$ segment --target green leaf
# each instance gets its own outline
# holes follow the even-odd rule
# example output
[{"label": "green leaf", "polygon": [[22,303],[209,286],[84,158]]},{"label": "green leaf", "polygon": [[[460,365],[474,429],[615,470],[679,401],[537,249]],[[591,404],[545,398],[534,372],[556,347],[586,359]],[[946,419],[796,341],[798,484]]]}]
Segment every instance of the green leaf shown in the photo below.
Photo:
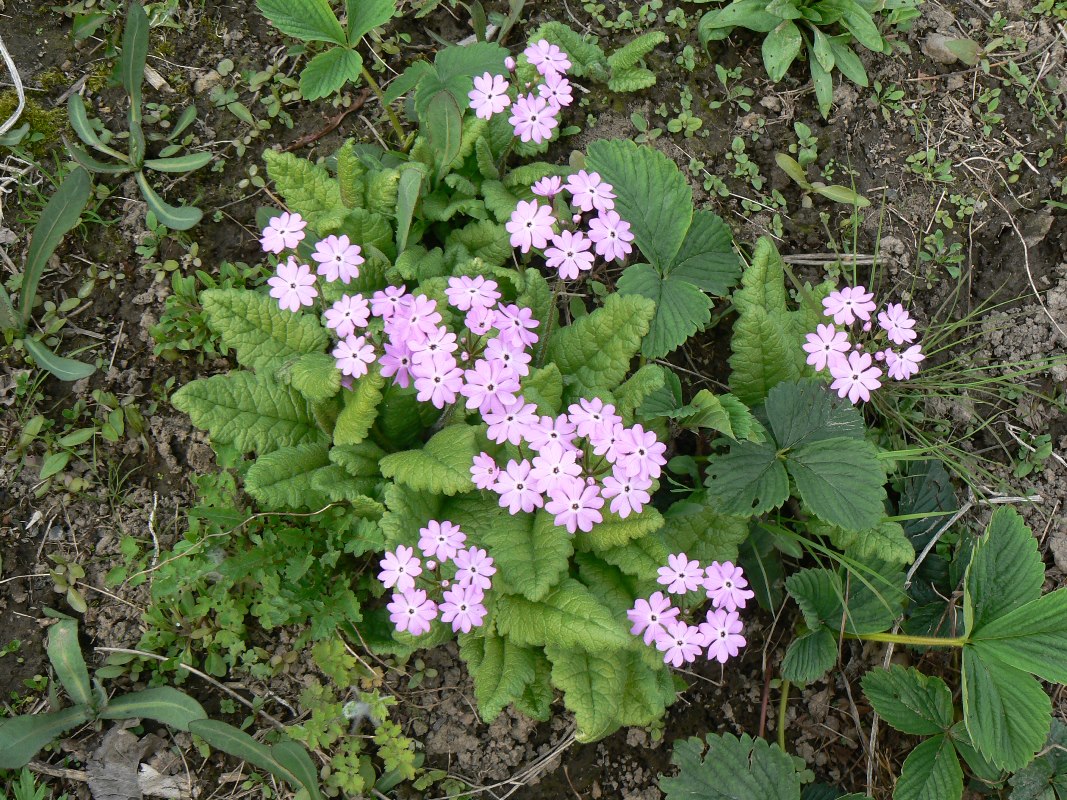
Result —
[{"label": "green leaf", "polygon": [[14,331],[18,331],[20,326],[19,319],[9,294],[2,284],[0,284],[0,332]]},{"label": "green leaf", "polygon": [[475,487],[471,478],[470,469],[474,456],[480,452],[475,428],[460,424],[448,426],[436,434],[420,449],[394,453],[383,458],[379,465],[383,475],[411,488],[448,495],[473,491]]},{"label": "green leaf", "polygon": [[833,69],[835,61],[834,54],[827,35],[815,27],[812,27],[813,42],[812,51],[816,59],[825,72],[829,72]]},{"label": "green leaf", "polygon": [[276,509],[316,509],[325,504],[325,496],[314,489],[313,478],[316,471],[330,465],[326,443],[312,443],[278,449],[260,456],[249,468],[245,478],[245,490],[264,507]]},{"label": "green leaf", "polygon": [[19,769],[27,765],[40,750],[62,734],[93,719],[93,709],[86,705],[77,705],[61,711],[19,716],[14,718],[0,719],[0,769]]},{"label": "green leaf", "polygon": [[191,153],[178,157],[150,159],[145,160],[143,166],[158,172],[181,174],[197,170],[207,165],[214,157],[212,152],[206,152]]},{"label": "green leaf", "polygon": [[347,16],[348,42],[353,45],[366,34],[390,21],[397,10],[395,0],[346,0]]},{"label": "green leaf", "polygon": [[901,732],[915,735],[930,736],[946,732],[953,724],[952,694],[944,681],[937,677],[925,675],[914,668],[905,668],[895,665],[887,669],[875,669],[868,672],[862,679],[863,690],[874,709],[886,722]]},{"label": "green leaf", "polygon": [[571,537],[565,528],[554,525],[553,516],[539,509],[535,514],[513,515],[494,509],[496,518],[491,526],[479,536],[495,561],[503,590],[513,594],[520,594],[533,601],[542,600],[568,570],[570,557],[573,551]]},{"label": "green leaf", "polygon": [[687,281],[704,291],[717,296],[725,296],[741,276],[740,261],[733,247],[732,233],[718,215],[703,209],[696,209],[691,224],[675,258],[665,273],[668,278]]},{"label": "green leaf", "polygon": [[210,289],[201,292],[200,299],[208,326],[220,339],[227,348],[234,348],[239,365],[261,372],[272,374],[289,361],[310,353],[321,353],[328,344],[327,335],[318,319],[308,314],[295,314],[280,308],[274,299],[263,293],[240,289]]},{"label": "green leaf", "polygon": [[613,53],[608,57],[607,62],[612,70],[625,70],[635,66],[658,45],[664,43],[669,38],[663,31],[652,31],[636,37]]},{"label": "green leaf", "polygon": [[165,686],[126,693],[110,700],[98,715],[103,719],[119,719],[123,720],[148,718],[182,731],[188,731],[190,722],[201,719],[206,719],[207,715],[201,704],[185,693],[174,688]]},{"label": "green leaf", "polygon": [[645,298],[610,294],[601,308],[565,327],[558,328],[548,342],[548,361],[555,362],[569,385],[569,395],[573,398],[586,397],[599,391],[611,391],[623,381],[630,369],[630,363],[640,348],[643,337],[647,334],[656,307]]},{"label": "green leaf", "polygon": [[891,626],[900,612],[904,595],[902,587],[904,577],[896,571],[886,575],[864,573],[862,581],[858,574],[847,575],[847,580],[828,569],[815,568],[796,571],[786,579],[786,589],[801,609],[807,626],[813,630],[825,626],[836,632],[842,629],[848,633],[860,635],[885,631]]},{"label": "green leaf", "polygon": [[517,645],[507,638],[494,635],[479,636],[463,635],[460,639],[460,654],[467,663],[475,688],[475,697],[481,719],[487,723],[491,722],[508,706],[519,699],[528,685],[536,679],[536,653],[534,649]]},{"label": "green leaf", "polygon": [[1038,552],[1036,540],[1017,511],[1003,505],[993,513],[985,533],[976,545],[965,574],[964,585],[964,612],[967,631],[973,635],[991,622],[1039,598],[1044,578],[1044,567]]},{"label": "green leaf", "polygon": [[783,678],[797,684],[805,684],[817,680],[826,674],[836,664],[838,653],[838,645],[833,633],[826,627],[806,633],[794,640],[788,648],[782,663],[781,670]]},{"label": "green leaf", "polygon": [[865,88],[869,85],[869,79],[862,62],[850,45],[852,40],[848,33],[840,36],[830,37],[829,41],[834,57],[835,65],[842,74],[854,83]]},{"label": "green leaf", "polygon": [[462,117],[460,105],[450,91],[440,91],[430,100],[421,119],[429,143],[435,154],[438,165],[438,176],[447,173],[449,167],[458,154],[462,145]]},{"label": "green leaf", "polygon": [[344,406],[339,414],[333,430],[333,441],[335,445],[356,445],[364,440],[377,419],[379,406],[382,400],[382,390],[385,380],[376,366],[366,375],[356,380],[350,390],[344,393]]},{"label": "green leaf", "polygon": [[763,42],[762,49],[763,61],[769,77],[772,82],[778,82],[784,77],[789,68],[800,52],[803,46],[803,38],[797,25],[791,20],[785,20],[768,33]]},{"label": "green leaf", "polygon": [[665,543],[670,553],[685,552],[690,558],[706,563],[714,561],[736,561],[739,544],[748,536],[748,519],[724,515],[710,505],[694,503],[675,503],[664,517],[664,527],[654,535]]},{"label": "green leaf", "polygon": [[246,733],[229,724],[214,720],[205,719],[192,721],[189,726],[189,731],[200,737],[212,747],[243,760],[255,767],[265,770],[276,777],[287,782],[294,788],[307,788],[313,797],[318,797],[318,786],[305,786],[291,770],[282,764],[271,748],[259,742]]},{"label": "green leaf", "polygon": [[637,245],[648,260],[661,274],[674,263],[693,219],[692,191],[677,165],[662,153],[650,147],[640,147],[632,142],[620,140],[600,140],[589,144],[586,158],[587,168],[598,172],[602,178],[613,186],[616,194],[616,211],[629,222]]},{"label": "green leaf", "polygon": [[35,339],[26,337],[23,342],[27,350],[41,368],[45,369],[59,379],[65,381],[76,381],[92,375],[96,370],[95,366],[90,364],[57,355]]},{"label": "green leaf", "polygon": [[1043,745],[1051,723],[1051,700],[1038,681],[1022,671],[993,660],[986,660],[970,645],[963,648],[963,668],[962,681],[964,718],[971,741],[978,753],[1005,771],[1016,771],[1026,765]]},{"label": "green leaf", "polygon": [[283,386],[268,378],[244,370],[191,382],[177,391],[172,397],[173,407],[190,415],[194,424],[207,431],[216,443],[235,446],[242,453],[253,452],[264,453],[274,449],[306,443],[326,443],[327,437],[317,426],[305,400],[293,389]]},{"label": "green leaf", "polygon": [[977,653],[987,660],[991,658],[1054,683],[1067,683],[1067,589],[1061,588],[972,630],[969,637]]},{"label": "green leaf", "polygon": [[963,793],[963,776],[957,755],[950,739],[942,734],[922,742],[913,749],[905,760],[893,794],[894,800],[960,800]]},{"label": "green leaf", "polygon": [[159,196],[148,182],[142,171],[137,171],[134,176],[149,209],[165,227],[178,231],[187,231],[199,223],[203,216],[203,212],[193,206],[182,206],[178,207],[170,205]]},{"label": "green leaf", "polygon": [[710,502],[720,513],[748,516],[757,516],[783,504],[789,498],[789,478],[782,460],[773,445],[743,441],[734,443],[726,454],[709,456],[705,484]]},{"label": "green leaf", "polygon": [[792,157],[784,153],[776,153],[775,158],[776,164],[799,186],[806,191],[811,190],[812,186],[807,176],[806,170]]},{"label": "green leaf", "polygon": [[149,41],[149,19],[141,3],[132,0],[129,4],[123,31],[122,48],[119,64],[119,72],[121,83],[131,101],[131,119],[140,120],[141,96],[141,89],[144,77]]},{"label": "green leaf", "polygon": [[653,506],[647,506],[639,514],[631,514],[623,520],[605,508],[603,513],[604,519],[583,537],[583,542],[596,551],[622,546],[633,540],[639,539],[663,527],[664,519]]},{"label": "green leaf", "polygon": [[858,208],[865,208],[870,206],[870,201],[850,188],[834,185],[817,185],[812,188],[816,193],[833,201],[839,203],[856,206]]},{"label": "green leaf", "polygon": [[601,70],[606,66],[604,53],[592,37],[578,33],[564,23],[554,20],[544,23],[529,35],[529,41],[534,42],[542,38],[557,46],[566,53],[572,64],[572,72],[577,78],[585,77],[592,67],[595,72],[598,66]]},{"label": "green leaf", "polygon": [[883,519],[876,527],[860,531],[852,531],[832,525],[815,523],[808,525],[812,533],[828,536],[835,546],[861,561],[879,560],[896,564],[910,564],[915,558],[915,550],[899,523]]},{"label": "green leaf", "polygon": [[78,622],[72,619],[60,619],[49,630],[47,640],[47,655],[57,677],[69,696],[78,704],[93,705],[95,699],[78,638]]},{"label": "green leaf", "polygon": [[406,250],[415,208],[421,194],[424,175],[420,170],[413,168],[402,169],[398,183],[396,210],[397,225],[396,240],[398,254]]},{"label": "green leaf", "polygon": [[79,167],[71,172],[52,196],[42,211],[33,232],[27,253],[20,294],[20,301],[23,331],[28,324],[36,297],[37,287],[48,261],[66,234],[77,225],[91,193],[91,181],[89,173]]},{"label": "green leaf", "polygon": [[379,475],[378,462],[385,453],[378,447],[367,440],[358,445],[350,446],[334,446],[330,448],[329,454],[331,462],[345,469],[348,474],[358,478],[363,477],[374,477]]},{"label": "green leaf", "polygon": [[1050,733],[1044,749],[1045,752],[1024,768],[1010,777],[1009,782],[1012,787],[1011,800],[1064,800],[1067,796],[1067,727],[1059,719],[1053,719]]},{"label": "green leaf", "polygon": [[638,640],[629,635],[626,620],[618,618],[581,584],[572,579],[566,578],[542,600],[535,602],[516,595],[502,595],[497,598],[495,619],[498,631],[523,646],[544,646],[550,644],[562,647],[597,651],[608,650],[621,650],[633,647]]},{"label": "green leaf", "polygon": [[283,740],[271,747],[271,752],[276,762],[293,774],[299,782],[297,785],[301,786],[309,793],[310,797],[319,800],[321,796],[319,789],[319,770],[304,747],[294,741]]},{"label": "green leaf", "polygon": [[883,39],[869,12],[858,3],[853,0],[823,0],[822,4],[828,12],[832,10],[840,13],[840,22],[856,39],[862,45],[875,52],[883,52],[884,48]]},{"label": "green leaf", "polygon": [[642,354],[647,358],[654,359],[661,358],[674,350],[710,323],[712,302],[699,288],[686,281],[663,276],[650,264],[633,264],[625,270],[617,283],[617,291],[622,295],[645,297],[655,302],[655,311],[648,334],[642,344]]},{"label": "green leaf", "polygon": [[289,370],[288,374],[290,385],[312,403],[322,403],[335,396],[341,389],[341,374],[336,365],[336,359],[328,353],[307,353],[298,357]]},{"label": "green leaf", "polygon": [[876,447],[866,442],[840,438],[808,443],[789,453],[785,463],[803,502],[820,518],[848,530],[863,531],[874,528],[880,524],[886,499],[885,487],[886,476],[883,462],[878,458]]},{"label": "green leaf", "polygon": [[563,378],[557,366],[551,362],[539,369],[533,369],[521,381],[521,395],[527,403],[535,403],[538,414],[555,416],[560,413],[561,409],[563,386]]},{"label": "green leaf", "polygon": [[665,386],[668,372],[665,367],[655,364],[646,364],[637,370],[613,392],[617,411],[624,419],[624,424],[631,424],[636,421],[634,416],[637,411],[653,393]]},{"label": "green leaf", "polygon": [[[341,199],[339,184],[325,169],[307,160],[291,154],[267,150],[264,155],[269,177],[275,182],[276,187],[289,209],[302,215],[313,229],[321,235],[325,227],[338,224],[344,216],[345,207]],[[364,238],[355,238],[356,242],[363,244]],[[271,0],[279,3],[287,0]]]},{"label": "green leaf", "polygon": [[677,777],[661,778],[659,785],[668,800],[787,800],[799,800],[800,784],[792,758],[775,745],[744,735],[739,738],[728,734],[723,735],[707,734],[708,750],[704,753],[704,744],[697,738],[676,741],[671,761],[680,768]]},{"label": "green leaf", "polygon": [[327,0],[256,0],[257,5],[262,13],[284,34],[306,41],[325,41],[344,46],[348,41],[343,30]]},{"label": "green leaf", "polygon": [[814,379],[780,384],[769,392],[766,402],[766,414],[777,445],[782,449],[792,449],[808,444],[842,437],[862,441],[865,433],[862,415],[849,403],[839,401],[824,385]]},{"label": "green leaf", "polygon": [[59,451],[61,452],[51,453],[44,459],[38,476],[39,480],[43,481],[65,469],[70,460],[71,454],[69,451]]},{"label": "green leaf", "polygon": [[358,52],[341,47],[328,49],[311,59],[301,72],[299,84],[301,96],[310,101],[334,95],[348,82],[358,85],[361,76],[362,58]]},{"label": "green leaf", "polygon": [[[435,56],[434,63],[439,78],[446,83],[455,78],[462,77],[470,79],[488,72],[505,75],[504,61],[509,55],[508,51],[495,42],[476,42],[462,47],[449,47],[438,50]],[[457,99],[463,105],[467,104],[465,94]],[[464,91],[468,91],[471,86],[467,86]]]}]

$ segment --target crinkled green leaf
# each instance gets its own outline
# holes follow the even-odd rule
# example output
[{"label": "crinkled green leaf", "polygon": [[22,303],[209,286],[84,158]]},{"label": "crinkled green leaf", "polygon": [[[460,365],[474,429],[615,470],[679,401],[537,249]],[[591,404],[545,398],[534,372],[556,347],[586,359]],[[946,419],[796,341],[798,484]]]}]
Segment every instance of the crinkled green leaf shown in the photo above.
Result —
[{"label": "crinkled green leaf", "polygon": [[449,519],[440,515],[446,499],[438,493],[418,490],[396,483],[387,483],[384,490],[384,498],[387,509],[381,520],[380,524],[389,548],[393,548],[402,544],[410,546],[415,545],[419,537],[418,532],[431,519]]},{"label": "crinkled green leaf", "polygon": [[876,448],[867,442],[841,438],[824,440],[806,444],[788,454],[785,464],[796,485],[800,498],[821,519],[848,530],[867,531],[879,525],[884,514],[886,473],[883,462],[878,458]]},{"label": "crinkled green leaf", "polygon": [[706,564],[716,561],[736,561],[739,545],[748,535],[748,519],[724,514],[707,504],[691,503],[675,503],[664,517],[664,527],[654,535],[666,544],[671,553],[684,552],[691,558]]},{"label": "crinkled green leaf", "polygon": [[319,353],[326,348],[328,340],[326,333],[318,319],[308,314],[295,314],[280,308],[276,300],[263,293],[240,289],[210,289],[202,292],[200,298],[208,326],[218,334],[224,346],[235,349],[238,362],[241,366],[272,374],[287,362],[311,353]]},{"label": "crinkled green leaf", "polygon": [[862,682],[864,692],[876,712],[889,724],[901,732],[917,735],[930,736],[946,732],[953,725],[953,712],[952,695],[947,685],[938,677],[925,675],[915,669],[894,665],[887,669],[874,669],[864,675]]},{"label": "crinkled green leaf", "polygon": [[563,387],[563,379],[558,367],[553,363],[548,363],[543,368],[531,370],[528,375],[522,378],[521,385],[521,394],[525,401],[536,405],[538,414],[555,416],[560,413],[561,409]]},{"label": "crinkled green leaf", "polygon": [[821,678],[833,667],[837,660],[838,646],[835,636],[828,628],[823,627],[800,636],[789,645],[782,663],[781,670],[783,678],[797,684],[806,684]]},{"label": "crinkled green leaf", "polygon": [[744,735],[739,738],[729,734],[720,735],[708,734],[706,754],[703,742],[697,738],[676,741],[671,761],[680,769],[676,777],[661,777],[659,785],[668,800],[792,800],[800,798],[800,782],[792,758],[775,745]]},{"label": "crinkled green leaf", "polygon": [[963,776],[958,757],[950,739],[942,734],[922,742],[912,749],[902,766],[900,777],[896,784],[893,795],[894,800],[960,800],[963,792]]},{"label": "crinkled green leaf", "polygon": [[850,531],[833,525],[816,523],[810,525],[810,530],[814,533],[827,536],[835,546],[862,561],[875,559],[898,564],[910,564],[915,558],[915,550],[898,522],[884,520],[872,528],[860,531]]},{"label": "crinkled green leaf", "polygon": [[657,74],[648,68],[638,66],[613,71],[607,82],[607,89],[614,93],[624,93],[640,91],[656,84]]},{"label": "crinkled green leaf", "polygon": [[639,539],[661,528],[664,523],[663,517],[653,506],[646,506],[640,513],[628,515],[624,520],[608,510],[608,502],[602,512],[604,519],[583,537],[593,550],[601,550],[621,546],[632,540]]},{"label": "crinkled green leaf", "polygon": [[642,339],[648,331],[655,306],[645,298],[610,294],[603,306],[568,326],[556,330],[548,344],[548,360],[555,363],[569,384],[569,396],[576,399],[601,390],[611,391],[623,381],[630,369],[630,362],[640,348]]},{"label": "crinkled green leaf", "polygon": [[661,31],[652,31],[636,37],[614,52],[607,59],[609,66],[614,70],[623,70],[635,66],[658,45],[667,41],[667,35]]},{"label": "crinkled green leaf", "polygon": [[316,443],[278,449],[260,456],[250,467],[245,477],[245,490],[264,507],[278,509],[317,509],[326,504],[326,496],[314,488],[313,479],[315,472],[330,465],[327,444]]},{"label": "crinkled green leaf", "polygon": [[543,24],[530,34],[529,41],[533,42],[543,38],[567,53],[572,65],[571,73],[580,78],[585,76],[591,65],[605,65],[605,56],[602,50],[591,37],[578,33],[562,22],[552,20]]},{"label": "crinkled green leaf", "polygon": [[386,453],[370,441],[363,441],[359,445],[337,446],[330,447],[329,455],[331,462],[344,468],[346,472],[354,477],[366,478],[379,476],[378,462]]},{"label": "crinkled green leaf", "polygon": [[459,424],[448,426],[434,435],[422,448],[389,455],[380,460],[380,468],[383,475],[411,488],[450,495],[473,491],[474,487],[470,472],[473,459],[480,451],[477,440],[477,429],[466,425]]},{"label": "crinkled green leaf", "polygon": [[307,443],[325,443],[327,436],[316,424],[303,397],[297,392],[266,377],[244,371],[236,372],[193,381],[180,389],[172,396],[172,403],[178,410],[190,415],[194,425],[207,431],[216,443],[235,446],[242,453],[252,452],[265,453],[275,449]]},{"label": "crinkled green leaf", "polygon": [[497,598],[495,616],[498,631],[523,646],[544,646],[550,644],[565,648],[595,650],[620,650],[632,647],[637,640],[630,636],[626,620],[618,618],[590,593],[588,589],[573,579],[566,578],[540,601],[534,602],[517,595],[502,595]]},{"label": "crinkled green leaf", "polygon": [[474,683],[476,700],[482,721],[491,722],[508,706],[518,701],[529,684],[533,683],[537,676],[537,653],[533,648],[520,646],[502,636],[466,634],[460,637],[460,653],[466,662]]},{"label": "crinkled green leaf", "polygon": [[[276,187],[289,209],[302,215],[313,229],[322,234],[326,228],[336,224],[344,215],[346,208],[342,202],[339,184],[325,169],[304,158],[267,149],[264,154],[269,177],[275,182]],[[362,244],[365,238],[361,237],[352,240]]]},{"label": "crinkled green leaf", "polygon": [[624,424],[631,424],[635,421],[634,416],[637,409],[655,392],[663,387],[667,379],[667,369],[657,364],[646,364],[636,371],[613,392],[616,403],[616,411],[624,418]]},{"label": "crinkled green leaf", "polygon": [[374,424],[382,398],[382,388],[385,382],[376,366],[366,375],[356,379],[351,389],[343,393],[344,406],[338,415],[333,431],[333,440],[335,445],[355,445],[363,441]]},{"label": "crinkled green leaf", "polygon": [[571,538],[566,529],[554,524],[553,516],[541,510],[533,514],[510,515],[498,506],[494,511],[494,521],[481,535],[480,539],[495,562],[498,572],[494,580],[500,579],[502,590],[514,594],[520,594],[533,601],[541,600],[558,582],[568,569],[570,557],[573,551]]},{"label": "crinkled green leaf", "polygon": [[578,539],[577,544],[578,550],[595,552],[599,558],[640,582],[645,589],[655,583],[658,577],[658,569],[667,563],[667,557],[671,552],[659,538],[652,536],[646,536],[612,547],[595,547],[585,539]]}]

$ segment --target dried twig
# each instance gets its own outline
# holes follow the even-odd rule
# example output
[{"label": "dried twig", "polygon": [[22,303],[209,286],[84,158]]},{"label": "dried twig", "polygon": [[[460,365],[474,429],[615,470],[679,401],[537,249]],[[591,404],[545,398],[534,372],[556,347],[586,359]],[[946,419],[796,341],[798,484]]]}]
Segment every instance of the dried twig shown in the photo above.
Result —
[{"label": "dried twig", "polygon": [[20,74],[1,37],[0,38],[0,54],[12,79],[18,100],[18,104],[12,115],[0,125],[0,135],[4,134],[13,127],[20,117],[25,107],[25,93]]}]

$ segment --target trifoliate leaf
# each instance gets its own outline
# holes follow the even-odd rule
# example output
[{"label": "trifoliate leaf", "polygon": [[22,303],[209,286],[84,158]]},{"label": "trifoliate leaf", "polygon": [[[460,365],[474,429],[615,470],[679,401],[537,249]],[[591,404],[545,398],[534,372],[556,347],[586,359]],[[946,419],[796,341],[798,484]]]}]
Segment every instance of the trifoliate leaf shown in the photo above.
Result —
[{"label": "trifoliate leaf", "polygon": [[875,669],[868,672],[862,679],[863,690],[874,709],[887,723],[902,732],[915,735],[930,736],[946,732],[953,724],[952,694],[944,681],[937,677],[925,675],[914,668],[905,668],[894,665],[887,669]]},{"label": "trifoliate leaf", "polygon": [[526,646],[543,646],[551,644],[564,648],[583,650],[620,650],[632,647],[637,640],[630,636],[626,622],[618,618],[585,587],[569,577],[541,600],[535,603],[517,595],[502,595],[497,598],[495,617],[497,628],[502,635],[509,636],[518,644]]},{"label": "trifoliate leaf", "polygon": [[786,652],[781,668],[783,678],[797,684],[805,684],[817,680],[827,673],[837,661],[838,645],[833,633],[827,628],[823,627],[800,636],[791,643]]},{"label": "trifoliate leaf", "polygon": [[542,600],[567,571],[573,550],[571,538],[566,529],[555,525],[552,516],[541,509],[534,514],[510,515],[498,507],[495,511],[492,525],[481,532],[479,538],[495,561],[502,590],[512,594],[520,594],[533,601]]},{"label": "trifoliate leaf", "polygon": [[200,297],[208,327],[218,335],[225,346],[235,349],[239,365],[270,375],[290,360],[298,358],[306,354],[321,353],[326,347],[328,340],[324,329],[316,318],[305,314],[296,314],[280,308],[276,300],[263,293],[239,289],[210,289],[202,292]]},{"label": "trifoliate leaf", "polygon": [[300,92],[306,100],[311,101],[334,95],[348,82],[358,84],[361,78],[362,58],[358,51],[337,47],[325,51],[312,58],[306,65],[300,75]]},{"label": "trifoliate leaf", "polygon": [[492,722],[505,708],[518,700],[528,685],[536,680],[536,651],[532,648],[519,646],[509,639],[502,636],[465,634],[460,637],[460,654],[466,662],[475,685],[475,697],[482,720],[487,723]]},{"label": "trifoliate leaf", "polygon": [[[335,226],[344,218],[346,209],[342,202],[339,185],[325,169],[304,158],[300,158],[292,154],[268,150],[263,153],[269,177],[275,182],[278,191],[291,211],[301,214],[315,231],[321,234],[328,228]],[[352,241],[362,243],[363,239],[357,238]]]},{"label": "trifoliate leaf", "polygon": [[804,615],[806,625],[813,630],[824,626],[836,632],[840,629],[853,634],[864,634],[884,631],[888,629],[901,611],[904,594],[902,589],[903,575],[898,571],[886,569],[886,574],[853,573],[846,578],[828,569],[815,568],[796,571],[786,581],[786,589],[796,602]]},{"label": "trifoliate leaf", "polygon": [[733,247],[732,236],[729,229],[718,215],[703,209],[697,209],[678,253],[665,274],[668,279],[687,282],[708,293],[717,296],[725,296],[736,284],[741,275],[740,261]]},{"label": "trifoliate leaf", "polygon": [[905,760],[893,794],[894,800],[960,800],[963,792],[963,776],[958,757],[950,739],[942,734],[920,743],[914,748]]},{"label": "trifoliate leaf", "polygon": [[295,390],[281,385],[266,377],[243,371],[236,372],[193,381],[176,392],[172,397],[173,407],[190,415],[194,425],[208,432],[214,442],[225,445],[233,445],[240,453],[255,452],[262,454],[280,448],[306,443],[324,443],[327,435],[317,427],[305,401]]},{"label": "trifoliate leaf", "polygon": [[876,559],[897,564],[909,564],[915,559],[915,551],[899,523],[883,519],[876,527],[861,531],[850,531],[833,525],[818,523],[809,523],[809,530],[814,534],[827,536],[835,546],[861,561]]},{"label": "trifoliate leaf", "polygon": [[693,429],[704,428],[720,432],[735,440],[747,439],[756,442],[762,434],[757,433],[760,427],[747,407],[733,395],[728,394],[716,395],[705,388],[696,393],[691,401],[677,418],[682,426]]},{"label": "trifoliate leaf", "polygon": [[627,268],[617,283],[617,291],[623,295],[646,297],[656,303],[655,312],[649,332],[642,345],[642,354],[649,359],[661,358],[674,350],[699,331],[710,321],[712,302],[699,288],[686,281],[663,276],[650,264],[638,263]]},{"label": "trifoliate leaf", "polygon": [[772,443],[735,442],[726,454],[709,456],[705,485],[708,491],[709,502],[721,513],[743,516],[756,516],[778,507],[789,498],[789,480],[783,460]]},{"label": "trifoliate leaf", "polygon": [[379,466],[383,475],[411,488],[448,495],[473,491],[474,487],[470,472],[473,459],[480,451],[477,440],[477,429],[466,425],[450,425],[438,432],[420,449],[391,454],[381,459]]},{"label": "trifoliate leaf", "polygon": [[863,440],[865,431],[862,415],[853,405],[839,400],[820,382],[813,379],[777,384],[768,394],[765,406],[765,412],[779,449],[794,449],[810,443],[831,439],[844,438]]},{"label": "trifoliate leaf", "polygon": [[848,530],[861,531],[872,529],[879,525],[884,514],[886,475],[883,462],[878,459],[876,448],[868,442],[842,438],[824,440],[805,444],[789,453],[784,463],[796,485],[800,498],[819,518]]},{"label": "trifoliate leaf", "polygon": [[1004,771],[1016,771],[1026,765],[1044,744],[1051,722],[1051,700],[1038,681],[1024,672],[991,659],[986,660],[972,647],[963,647],[963,700],[964,718],[971,741],[978,753]]},{"label": "trifoliate leaf", "polygon": [[285,34],[306,41],[324,41],[342,45],[347,41],[343,30],[327,0],[257,0],[257,4],[261,12]]},{"label": "trifoliate leaf", "polygon": [[245,490],[265,508],[288,509],[317,509],[326,504],[326,496],[314,488],[313,482],[314,474],[319,470],[330,466],[326,443],[315,443],[282,448],[260,456],[250,467],[245,477]]},{"label": "trifoliate leaf", "polygon": [[744,735],[739,738],[728,734],[723,735],[707,734],[707,753],[702,741],[697,738],[676,741],[671,761],[680,768],[677,777],[661,777],[659,785],[668,800],[790,800],[800,800],[800,783],[792,758],[775,745]]},{"label": "trifoliate leaf", "polygon": [[654,304],[645,298],[610,294],[603,306],[570,325],[556,330],[549,340],[547,357],[558,366],[568,384],[568,397],[575,400],[599,391],[611,391],[623,381],[630,369],[630,362],[638,351],[655,309]]},{"label": "trifoliate leaf", "polygon": [[333,431],[333,440],[335,445],[356,445],[363,441],[374,424],[382,398],[382,388],[385,382],[376,366],[368,374],[356,379],[351,389],[343,393],[344,406],[338,415]]},{"label": "trifoliate leaf", "polygon": [[973,630],[969,637],[976,651],[985,659],[994,659],[1054,683],[1067,683],[1067,590],[1062,588],[1028,603]]},{"label": "trifoliate leaf", "polygon": [[1044,567],[1038,552],[1036,540],[1017,511],[1007,506],[1002,506],[994,512],[986,531],[977,544],[966,571],[964,583],[964,610],[967,630],[974,634],[991,622],[1039,598],[1044,577]]}]

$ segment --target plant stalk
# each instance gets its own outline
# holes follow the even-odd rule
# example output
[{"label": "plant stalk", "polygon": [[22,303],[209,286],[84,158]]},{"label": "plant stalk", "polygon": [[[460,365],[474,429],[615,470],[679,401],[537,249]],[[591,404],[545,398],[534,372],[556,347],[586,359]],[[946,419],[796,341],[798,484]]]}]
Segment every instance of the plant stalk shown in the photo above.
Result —
[{"label": "plant stalk", "polygon": [[391,107],[385,100],[383,93],[380,87],[368,70],[364,64],[361,68],[361,73],[364,80],[378,98],[400,142],[403,143],[405,139],[405,133],[399,119]]},{"label": "plant stalk", "polygon": [[777,739],[778,745],[783,752],[786,752],[786,717],[791,684],[790,680],[783,680],[781,686],[781,696],[779,704],[777,724]]},{"label": "plant stalk", "polygon": [[844,636],[852,639],[920,646],[945,647],[964,647],[970,639],[966,636],[953,638],[941,637],[916,636],[888,633],[851,634],[846,632]]}]

